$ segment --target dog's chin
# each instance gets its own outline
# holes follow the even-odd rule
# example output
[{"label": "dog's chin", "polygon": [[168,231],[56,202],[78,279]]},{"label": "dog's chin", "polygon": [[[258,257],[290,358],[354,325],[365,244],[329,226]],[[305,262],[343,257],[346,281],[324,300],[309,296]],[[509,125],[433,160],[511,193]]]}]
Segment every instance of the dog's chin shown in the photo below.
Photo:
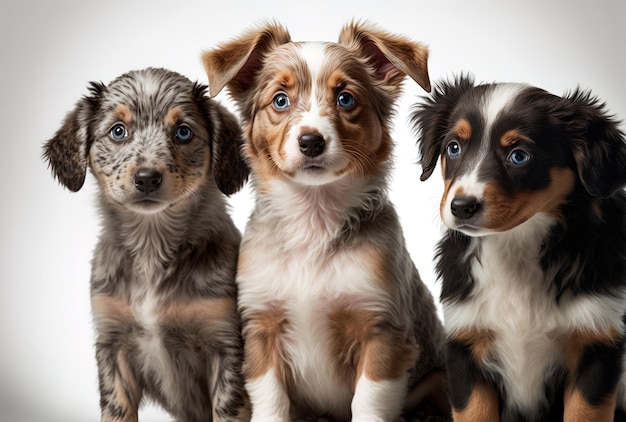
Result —
[{"label": "dog's chin", "polygon": [[491,235],[502,234],[507,233],[513,231],[518,227],[521,225],[516,225],[512,227],[490,227],[488,228],[478,224],[473,224],[469,222],[456,222],[449,224],[444,221],[444,224],[450,229],[464,234],[471,237],[483,237]]},{"label": "dog's chin", "polygon": [[459,232],[471,237],[481,237],[496,233],[493,229],[486,228],[478,222],[471,219],[467,220],[462,220],[454,218],[448,218],[445,215],[442,220],[444,224],[448,229]]},{"label": "dog's chin", "polygon": [[310,165],[299,169],[292,173],[290,178],[297,183],[308,186],[320,186],[328,184],[337,180],[342,177],[334,171],[324,167]]},{"label": "dog's chin", "polygon": [[449,229],[460,232],[468,236],[473,237],[482,237],[490,235],[496,233],[496,231],[477,226],[475,226],[468,224],[455,224],[451,225],[445,224]]},{"label": "dog's chin", "polygon": [[170,202],[155,199],[151,198],[143,198],[127,202],[125,205],[126,208],[138,214],[150,215],[158,213],[171,206]]}]

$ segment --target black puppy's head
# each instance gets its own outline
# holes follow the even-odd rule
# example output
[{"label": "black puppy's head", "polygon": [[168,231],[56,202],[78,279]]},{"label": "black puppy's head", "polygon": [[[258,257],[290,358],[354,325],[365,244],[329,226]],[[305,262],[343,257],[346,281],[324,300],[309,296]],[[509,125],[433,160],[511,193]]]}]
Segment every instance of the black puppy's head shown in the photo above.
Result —
[{"label": "black puppy's head", "polygon": [[626,141],[616,122],[606,113],[604,105],[587,92],[576,91],[561,98],[538,88],[522,84],[507,83],[476,85],[471,77],[462,76],[451,82],[439,83],[432,96],[414,108],[412,121],[417,132],[424,181],[432,174],[440,158],[445,187],[440,206],[441,218],[447,227],[474,236],[510,230],[539,214],[559,219],[561,206],[575,189],[582,189],[590,196],[600,198],[609,197],[626,184]]}]

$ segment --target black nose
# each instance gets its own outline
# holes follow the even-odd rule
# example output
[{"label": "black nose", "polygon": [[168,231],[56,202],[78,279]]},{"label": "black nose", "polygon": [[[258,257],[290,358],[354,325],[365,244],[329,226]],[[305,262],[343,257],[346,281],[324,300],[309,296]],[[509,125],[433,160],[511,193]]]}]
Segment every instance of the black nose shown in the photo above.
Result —
[{"label": "black nose", "polygon": [[478,210],[480,206],[476,197],[470,196],[456,196],[451,202],[451,211],[454,216],[461,219],[468,219],[472,217]]},{"label": "black nose", "polygon": [[300,136],[298,140],[300,150],[303,154],[312,158],[320,155],[324,150],[325,145],[325,141],[323,137],[319,134],[315,133],[308,133]]},{"label": "black nose", "polygon": [[153,169],[141,168],[135,173],[134,180],[134,184],[136,188],[140,191],[145,193],[149,193],[157,190],[161,184],[162,178],[161,173]]}]

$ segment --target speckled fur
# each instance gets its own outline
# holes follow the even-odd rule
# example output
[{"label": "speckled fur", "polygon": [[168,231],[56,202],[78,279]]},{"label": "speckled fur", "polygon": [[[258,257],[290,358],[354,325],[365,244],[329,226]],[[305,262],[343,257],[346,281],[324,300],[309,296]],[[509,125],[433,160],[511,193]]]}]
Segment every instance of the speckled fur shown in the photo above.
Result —
[{"label": "speckled fur", "polygon": [[[239,156],[241,130],[235,117],[218,103],[205,96],[205,88],[172,71],[151,68],[124,74],[109,84],[91,83],[89,95],[81,99],[52,139],[44,145],[44,155],[57,179],[71,191],[82,188],[88,166],[98,182],[102,229],[92,262],[91,289],[93,319],[97,334],[96,349],[101,399],[102,421],[137,421],[139,408],[143,398],[153,399],[179,421],[235,421],[249,418],[241,374],[242,350],[239,318],[236,309],[235,270],[241,236],[228,214],[224,194],[234,193],[247,177],[247,168]],[[141,169],[159,171],[158,188],[150,190],[138,188],[138,173]],[[120,140],[112,138],[112,128],[121,124],[126,128],[126,136]],[[193,132],[189,140],[176,136],[181,125]]]}]

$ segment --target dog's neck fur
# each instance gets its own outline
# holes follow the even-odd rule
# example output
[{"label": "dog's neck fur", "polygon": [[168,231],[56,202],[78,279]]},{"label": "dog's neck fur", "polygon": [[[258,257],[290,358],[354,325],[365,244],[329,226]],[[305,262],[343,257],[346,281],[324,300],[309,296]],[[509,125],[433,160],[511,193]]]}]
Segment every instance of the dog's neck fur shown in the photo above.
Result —
[{"label": "dog's neck fur", "polygon": [[308,186],[299,184],[290,180],[273,180],[264,184],[264,189],[269,194],[257,196],[257,219],[276,228],[275,234],[280,232],[287,248],[305,246],[310,249],[321,248],[320,252],[350,237],[362,223],[374,219],[388,203],[386,181],[383,173],[371,180],[360,177],[346,176],[334,182],[319,186]]},{"label": "dog's neck fur", "polygon": [[[153,274],[166,271],[169,265],[176,259],[176,255],[183,242],[192,245],[204,240],[212,238],[219,230],[225,226],[224,218],[228,219],[226,211],[226,202],[213,183],[206,182],[198,190],[197,195],[186,198],[170,207],[154,213],[142,214],[119,205],[100,207],[104,214],[104,225],[108,227],[102,233],[114,233],[118,238],[116,244],[123,245],[129,255],[133,257],[135,270],[145,274]],[[106,197],[101,194],[100,201],[107,201]]]}]

